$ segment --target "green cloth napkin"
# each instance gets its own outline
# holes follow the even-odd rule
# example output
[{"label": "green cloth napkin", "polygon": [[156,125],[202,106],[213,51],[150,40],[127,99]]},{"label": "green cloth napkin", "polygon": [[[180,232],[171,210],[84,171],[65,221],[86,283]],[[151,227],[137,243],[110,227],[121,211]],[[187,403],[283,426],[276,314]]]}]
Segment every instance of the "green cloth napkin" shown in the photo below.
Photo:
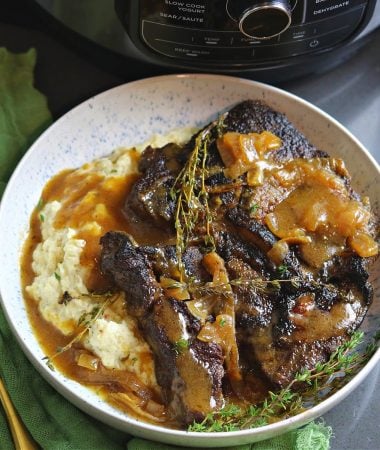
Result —
[{"label": "green cloth napkin", "polygon": [[[180,448],[128,436],[103,424],[82,412],[56,392],[38,373],[26,358],[12,334],[0,307],[0,375],[4,382],[14,404],[27,428],[42,448],[48,450],[101,450],[106,449],[123,450],[163,450]],[[33,74],[36,61],[36,53],[33,49],[23,54],[13,54],[0,47],[0,197],[7,181],[16,164],[28,147],[38,135],[52,121],[45,97],[33,87]],[[332,430],[321,423],[311,423],[306,427],[260,443],[231,447],[232,450],[328,450]],[[14,450],[13,443],[4,412],[0,407],[0,450]]]},{"label": "green cloth napkin", "polygon": [[0,198],[7,180],[11,174],[16,164],[34,140],[51,122],[51,117],[45,97],[33,87],[33,73],[36,61],[36,51],[32,49],[22,54],[12,54],[4,48],[0,48]]}]

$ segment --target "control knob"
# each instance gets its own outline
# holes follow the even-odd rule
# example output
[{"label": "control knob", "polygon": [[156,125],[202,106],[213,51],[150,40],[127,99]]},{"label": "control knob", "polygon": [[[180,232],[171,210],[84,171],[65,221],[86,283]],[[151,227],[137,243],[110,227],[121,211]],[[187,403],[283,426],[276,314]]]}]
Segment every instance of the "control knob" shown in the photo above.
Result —
[{"label": "control knob", "polygon": [[292,7],[289,1],[284,0],[262,1],[245,1],[227,0],[226,8],[229,16],[234,20],[238,22],[240,31],[246,36],[257,39],[270,39],[280,34],[290,26],[291,22],[291,15]]}]

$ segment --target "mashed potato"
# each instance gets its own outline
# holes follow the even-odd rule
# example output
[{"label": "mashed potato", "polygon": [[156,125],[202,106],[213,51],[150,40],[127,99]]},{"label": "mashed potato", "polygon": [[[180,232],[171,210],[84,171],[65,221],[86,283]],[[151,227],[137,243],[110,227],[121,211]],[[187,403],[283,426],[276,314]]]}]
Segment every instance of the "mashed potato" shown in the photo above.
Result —
[{"label": "mashed potato", "polygon": [[[93,311],[103,303],[104,299],[90,295],[86,282],[90,274],[91,267],[97,263],[93,261],[88,265],[83,265],[81,259],[86,248],[91,246],[91,242],[99,243],[99,239],[107,230],[105,224],[111,215],[107,201],[102,201],[99,195],[99,190],[103,191],[103,200],[109,196],[125,176],[137,173],[137,159],[136,154],[148,145],[161,146],[168,142],[185,142],[195,131],[190,129],[164,136],[158,136],[132,150],[119,149],[108,157],[95,160],[70,173],[71,178],[74,182],[64,187],[61,197],[45,203],[39,212],[41,236],[41,242],[37,244],[32,257],[32,268],[35,274],[34,280],[25,290],[35,300],[44,319],[51,323],[66,335],[74,334],[82,317],[90,317]],[[106,368],[126,369],[135,373],[147,385],[155,385],[154,364],[149,347],[139,334],[135,321],[126,315],[119,302],[117,306],[111,305],[94,321],[82,341],[85,348],[99,357]],[[70,301],[62,301],[65,295]],[[81,219],[73,220],[73,216]]]}]

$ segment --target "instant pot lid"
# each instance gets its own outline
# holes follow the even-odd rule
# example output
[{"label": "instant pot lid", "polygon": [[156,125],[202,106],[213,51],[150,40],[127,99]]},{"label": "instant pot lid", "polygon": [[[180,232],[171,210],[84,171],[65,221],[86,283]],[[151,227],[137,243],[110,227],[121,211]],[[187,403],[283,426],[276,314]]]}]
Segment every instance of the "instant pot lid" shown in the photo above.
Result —
[{"label": "instant pot lid", "polygon": [[330,70],[349,58],[368,41],[368,31],[380,24],[380,1],[377,6],[374,16],[359,36],[366,39],[355,38],[353,42],[330,49],[324,49],[319,53],[299,55],[289,58],[262,61],[253,67],[240,64],[234,67],[206,65],[185,63],[175,58],[169,58],[147,53],[136,47],[125,30],[115,10],[115,0],[42,0],[28,0],[40,16],[49,31],[54,34],[84,56],[89,58],[103,69],[131,80],[154,75],[173,73],[191,73],[198,72],[227,74],[245,77],[268,83],[276,84],[310,74],[317,74]]}]

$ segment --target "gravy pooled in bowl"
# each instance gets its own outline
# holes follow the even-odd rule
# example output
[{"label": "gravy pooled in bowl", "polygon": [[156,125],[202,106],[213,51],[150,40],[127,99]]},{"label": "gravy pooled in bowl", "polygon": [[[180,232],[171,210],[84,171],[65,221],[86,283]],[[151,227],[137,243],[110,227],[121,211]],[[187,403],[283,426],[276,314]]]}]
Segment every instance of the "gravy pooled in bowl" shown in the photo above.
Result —
[{"label": "gravy pooled in bowl", "polygon": [[[301,374],[325,363],[336,350],[347,343],[362,321],[372,300],[372,289],[367,279],[369,263],[378,255],[377,223],[367,198],[362,199],[353,189],[344,163],[315,148],[283,115],[256,101],[247,101],[239,104],[187,140],[180,138],[163,146],[152,143],[140,154],[136,149],[120,151],[75,170],[60,173],[47,184],[31,220],[31,229],[23,255],[24,289],[32,324],[48,356],[48,362],[82,383],[99,388],[109,401],[150,422],[172,427],[203,431],[201,426],[209,416],[235,407],[241,411],[263,402],[268,395],[292,387],[298,391],[303,389]],[[258,420],[249,419],[246,426],[258,426]],[[302,410],[285,409],[282,416]]]}]

